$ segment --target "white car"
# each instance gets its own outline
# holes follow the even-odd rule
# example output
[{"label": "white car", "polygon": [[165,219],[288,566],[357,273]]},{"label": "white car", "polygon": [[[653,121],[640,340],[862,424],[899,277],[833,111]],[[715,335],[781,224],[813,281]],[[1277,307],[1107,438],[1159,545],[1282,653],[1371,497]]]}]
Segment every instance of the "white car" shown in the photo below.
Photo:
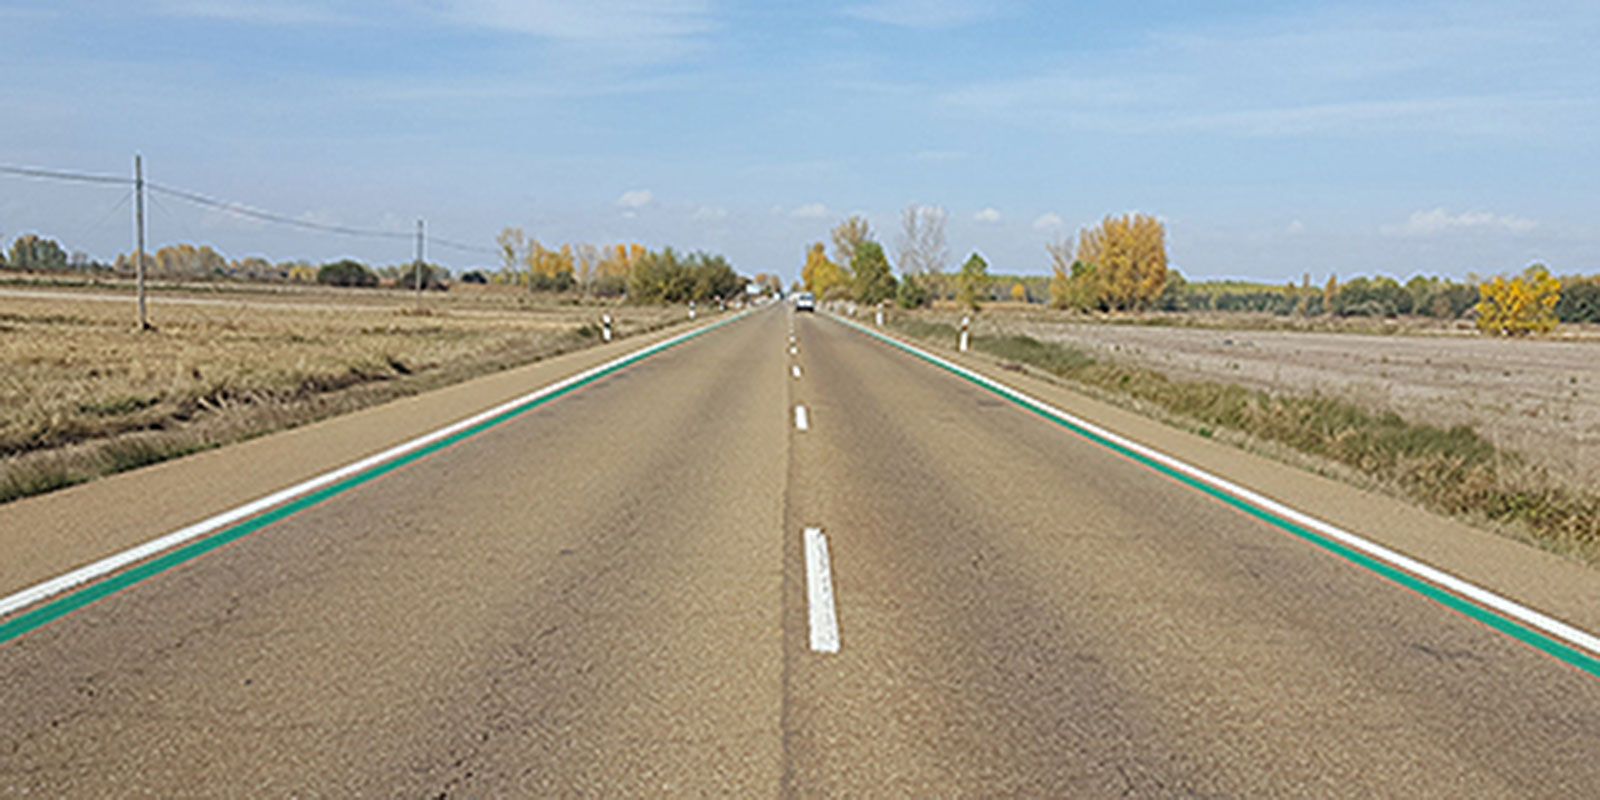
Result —
[{"label": "white car", "polygon": [[795,295],[794,304],[796,311],[815,312],[816,306],[816,299],[813,293],[807,292],[802,292]]}]

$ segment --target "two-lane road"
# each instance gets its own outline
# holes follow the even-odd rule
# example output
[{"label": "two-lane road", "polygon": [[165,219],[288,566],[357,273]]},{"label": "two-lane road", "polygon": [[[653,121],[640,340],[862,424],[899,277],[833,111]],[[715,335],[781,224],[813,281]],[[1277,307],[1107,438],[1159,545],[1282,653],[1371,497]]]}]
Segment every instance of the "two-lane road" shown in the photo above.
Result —
[{"label": "two-lane road", "polygon": [[[1600,681],[832,320],[767,309],[652,357],[427,458],[318,503],[243,539],[0,647],[0,793],[46,796],[483,796],[708,794],[746,796],[1112,795],[1589,796],[1600,792]],[[837,652],[816,645],[818,560],[805,547],[808,527],[825,543]]]}]

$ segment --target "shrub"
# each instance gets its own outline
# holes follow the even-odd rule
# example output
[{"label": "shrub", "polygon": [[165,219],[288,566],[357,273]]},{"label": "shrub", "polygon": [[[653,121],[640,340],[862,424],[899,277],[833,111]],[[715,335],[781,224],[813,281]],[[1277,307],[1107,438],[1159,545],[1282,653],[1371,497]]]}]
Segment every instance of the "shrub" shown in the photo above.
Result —
[{"label": "shrub", "polygon": [[355,260],[346,259],[324,265],[317,271],[317,283],[325,285],[347,287],[374,287],[378,285],[378,277],[372,270]]}]

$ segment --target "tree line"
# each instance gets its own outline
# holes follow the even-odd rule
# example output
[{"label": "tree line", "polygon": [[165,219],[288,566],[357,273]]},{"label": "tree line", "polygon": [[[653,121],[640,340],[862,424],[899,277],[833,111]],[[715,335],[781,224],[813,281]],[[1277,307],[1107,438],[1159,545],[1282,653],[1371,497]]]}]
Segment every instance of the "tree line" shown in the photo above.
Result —
[{"label": "tree line", "polygon": [[[146,254],[146,274],[160,280],[223,280],[315,284],[341,287],[418,286],[431,290],[446,290],[452,283],[512,285],[536,292],[577,292],[600,297],[623,297],[642,303],[731,300],[743,294],[747,282],[723,256],[699,252],[683,254],[669,247],[655,252],[639,244],[574,245],[546,248],[517,229],[507,228],[498,239],[502,256],[501,268],[473,268],[454,275],[442,265],[422,263],[404,262],[376,267],[350,257],[320,264],[302,260],[274,262],[258,257],[229,259],[209,245],[173,244]],[[0,269],[41,273],[76,273],[132,276],[137,266],[132,254],[120,254],[110,263],[100,262],[81,252],[70,253],[56,240],[24,233],[0,252]]]}]

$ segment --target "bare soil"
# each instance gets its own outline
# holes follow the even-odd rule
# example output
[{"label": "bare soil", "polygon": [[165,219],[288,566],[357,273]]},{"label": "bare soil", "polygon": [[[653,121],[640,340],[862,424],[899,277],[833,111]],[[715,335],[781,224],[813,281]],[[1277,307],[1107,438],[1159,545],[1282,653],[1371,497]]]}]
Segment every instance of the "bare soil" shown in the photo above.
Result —
[{"label": "bare soil", "polygon": [[1580,488],[1600,488],[1600,341],[1582,338],[1550,340],[1510,340],[1458,335],[1394,336],[1250,329],[1168,327],[1053,320],[1038,314],[985,313],[973,323],[978,332],[1027,335],[1040,340],[1074,346],[1100,359],[1129,361],[1180,378],[1227,382],[1278,393],[1317,393],[1346,399],[1375,410],[1392,411],[1410,420],[1446,426],[1466,423],[1501,448],[1520,454]]}]

